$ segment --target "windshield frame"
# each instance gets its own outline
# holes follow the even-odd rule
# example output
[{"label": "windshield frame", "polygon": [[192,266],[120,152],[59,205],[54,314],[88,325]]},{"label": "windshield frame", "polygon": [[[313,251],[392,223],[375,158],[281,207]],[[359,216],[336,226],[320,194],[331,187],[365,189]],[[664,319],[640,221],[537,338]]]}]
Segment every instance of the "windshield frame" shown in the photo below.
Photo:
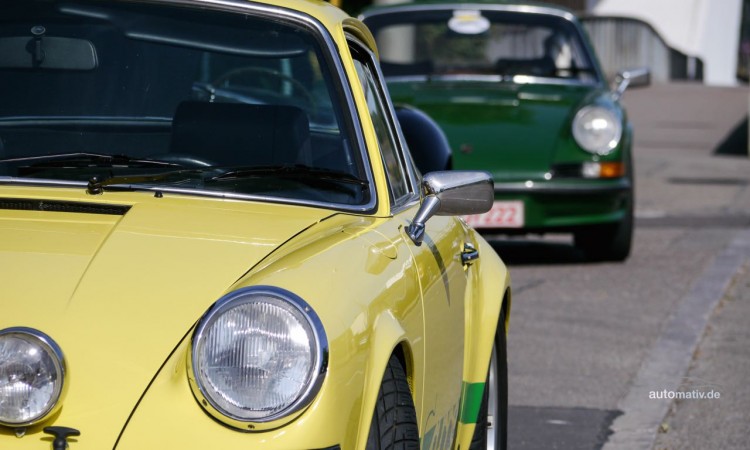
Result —
[{"label": "windshield frame", "polygon": [[[268,20],[303,29],[318,43],[322,57],[321,62],[325,64],[331,78],[331,90],[338,100],[341,114],[340,132],[352,148],[352,153],[359,157],[363,179],[367,184],[367,200],[359,204],[352,204],[268,195],[251,194],[145,183],[107,185],[106,190],[110,191],[121,190],[149,191],[159,193],[169,193],[226,199],[256,201],[307,206],[367,214],[373,214],[377,209],[379,204],[373,171],[362,131],[362,125],[343,62],[335,41],[329,30],[319,20],[305,12],[267,4],[226,0],[134,0],[126,3],[141,4],[253,15],[263,20]],[[28,178],[16,176],[0,176],[0,185],[21,185],[30,186],[81,187],[86,188],[88,182],[62,179]],[[108,2],[102,2],[103,7]],[[114,0],[110,3],[119,3]]]},{"label": "windshield frame", "polygon": [[[436,2],[437,3],[397,4],[390,6],[376,7],[363,12],[359,17],[376,35],[379,28],[371,25],[372,20],[382,20],[377,16],[400,16],[406,13],[413,14],[463,10],[542,15],[551,16],[565,20],[571,24],[592,66],[592,80],[579,79],[555,78],[526,75],[443,74],[423,75],[422,74],[385,76],[389,82],[440,81],[475,82],[508,82],[516,84],[538,84],[580,86],[606,86],[606,79],[602,71],[594,50],[575,14],[566,10],[542,5],[510,5],[486,3]],[[396,21],[405,24],[410,22]]]}]

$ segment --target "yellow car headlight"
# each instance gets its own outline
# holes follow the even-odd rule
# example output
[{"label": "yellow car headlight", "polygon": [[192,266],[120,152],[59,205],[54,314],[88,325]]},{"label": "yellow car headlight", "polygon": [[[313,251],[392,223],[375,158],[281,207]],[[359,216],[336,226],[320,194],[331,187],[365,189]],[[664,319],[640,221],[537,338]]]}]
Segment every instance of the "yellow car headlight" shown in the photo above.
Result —
[{"label": "yellow car headlight", "polygon": [[46,334],[30,328],[16,327],[0,330],[0,424],[11,427],[25,427],[38,422],[55,412],[59,408],[64,391],[65,365],[63,355],[58,345]]},{"label": "yellow car headlight", "polygon": [[292,418],[311,402],[320,388],[327,368],[328,347],[326,337],[319,319],[310,306],[300,298],[290,292],[275,287],[250,287],[238,290],[220,299],[201,319],[193,336],[190,363],[192,370],[191,383],[194,393],[206,410],[219,420],[241,429],[258,430],[272,428],[279,420]]}]

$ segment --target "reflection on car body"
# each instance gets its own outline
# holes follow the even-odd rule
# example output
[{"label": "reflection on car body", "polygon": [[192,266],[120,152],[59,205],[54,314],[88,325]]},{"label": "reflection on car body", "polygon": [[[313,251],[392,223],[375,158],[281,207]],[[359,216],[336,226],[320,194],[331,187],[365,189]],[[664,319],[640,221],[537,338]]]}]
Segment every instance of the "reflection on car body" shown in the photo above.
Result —
[{"label": "reflection on car body", "polygon": [[488,214],[467,217],[468,222],[489,233],[511,233],[573,232],[575,242],[590,258],[620,260],[628,257],[632,241],[633,203],[632,129],[618,100],[626,86],[647,83],[648,71],[625,71],[614,93],[607,86],[594,53],[576,17],[566,9],[523,2],[452,2],[430,0],[368,8],[362,17],[377,39],[383,69],[395,103],[415,106],[433,117],[445,131],[452,151],[451,167],[457,169],[478,169],[491,171],[495,184],[496,203]]},{"label": "reflection on car body", "polygon": [[419,121],[402,129],[382,81],[374,41],[363,24],[330,5],[300,0],[230,1],[9,0],[0,9],[0,294],[4,300],[0,323],[0,449],[266,448],[287,449],[504,448],[507,407],[505,340],[510,308],[509,272],[491,247],[459,216],[484,212],[492,206],[492,179],[480,171],[434,171],[421,175],[406,147],[425,152],[407,139],[417,126],[436,134],[435,123]]}]

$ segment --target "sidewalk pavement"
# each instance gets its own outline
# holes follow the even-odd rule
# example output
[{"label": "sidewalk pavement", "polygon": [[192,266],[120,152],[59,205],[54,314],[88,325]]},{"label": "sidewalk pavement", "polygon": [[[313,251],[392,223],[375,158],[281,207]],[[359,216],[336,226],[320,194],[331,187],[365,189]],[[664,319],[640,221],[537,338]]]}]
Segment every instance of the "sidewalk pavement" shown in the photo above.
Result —
[{"label": "sidewalk pavement", "polygon": [[[615,421],[614,432],[606,448],[652,448],[656,450],[724,449],[747,449],[747,426],[750,421],[750,389],[745,381],[750,371],[750,239],[750,160],[747,155],[748,87],[719,88],[690,84],[669,84],[626,93],[624,101],[635,128],[635,154],[638,177],[636,191],[650,193],[647,198],[641,196],[635,216],[652,224],[658,221],[718,227],[736,235],[741,242],[719,255],[713,265],[727,265],[733,258],[733,268],[721,271],[727,284],[707,283],[712,289],[710,293],[699,284],[683,303],[704,306],[674,312],[679,319],[665,324],[663,345],[655,347],[631,389],[631,395],[620,402],[627,415]],[[682,334],[690,334],[691,340],[684,339],[683,369],[671,367],[669,361],[678,359],[673,346],[675,338]],[[674,374],[661,392],[657,374]],[[663,395],[683,398],[664,399]],[[652,391],[656,398],[647,400]],[[681,187],[676,196],[674,186]],[[677,154],[681,157],[668,159]]]},{"label": "sidewalk pavement", "polygon": [[682,390],[689,392],[713,393],[712,398],[675,400],[659,431],[654,450],[720,449],[725,450],[744,450],[748,448],[747,428],[750,423],[750,389],[747,382],[747,376],[750,371],[750,265],[745,265],[735,278],[731,287],[714,311],[701,343],[696,352],[691,366],[684,381]]}]

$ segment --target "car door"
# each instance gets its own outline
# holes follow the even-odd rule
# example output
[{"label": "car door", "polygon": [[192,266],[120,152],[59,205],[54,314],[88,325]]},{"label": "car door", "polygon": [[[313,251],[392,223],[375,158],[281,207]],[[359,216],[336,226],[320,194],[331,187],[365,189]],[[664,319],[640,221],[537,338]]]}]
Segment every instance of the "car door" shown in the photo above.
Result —
[{"label": "car door", "polygon": [[460,258],[466,238],[466,229],[456,217],[436,216],[427,222],[424,240],[419,246],[406,235],[405,230],[414,218],[419,205],[419,177],[408,152],[404,150],[403,139],[378,68],[371,53],[352,39],[351,50],[378,140],[382,160],[387,173],[392,219],[388,229],[381,230],[387,238],[407,246],[413,256],[421,288],[424,325],[422,370],[414,384],[418,417],[423,438],[422,449],[446,449],[452,445],[458,417],[462,386],[464,343],[464,297],[467,281],[466,271]]}]

